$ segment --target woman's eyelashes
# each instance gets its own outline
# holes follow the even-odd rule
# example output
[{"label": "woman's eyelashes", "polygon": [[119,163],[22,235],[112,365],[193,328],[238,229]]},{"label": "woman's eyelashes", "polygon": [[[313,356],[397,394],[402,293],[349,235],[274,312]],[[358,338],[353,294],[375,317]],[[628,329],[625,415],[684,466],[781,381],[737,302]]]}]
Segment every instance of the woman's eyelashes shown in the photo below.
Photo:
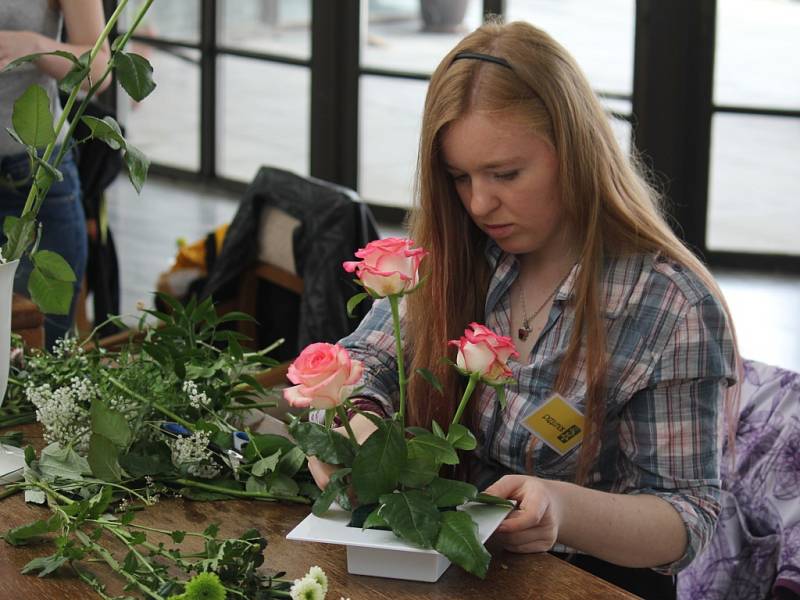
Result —
[{"label": "woman's eyelashes", "polygon": [[505,181],[510,181],[516,178],[519,173],[519,170],[509,170],[511,171],[499,172],[493,174],[494,178],[498,180]]},{"label": "woman's eyelashes", "polygon": [[[499,181],[513,181],[519,174],[519,169],[514,170],[491,173],[492,178]],[[470,176],[467,174],[450,173],[450,177],[455,184],[462,184],[470,181]]]}]

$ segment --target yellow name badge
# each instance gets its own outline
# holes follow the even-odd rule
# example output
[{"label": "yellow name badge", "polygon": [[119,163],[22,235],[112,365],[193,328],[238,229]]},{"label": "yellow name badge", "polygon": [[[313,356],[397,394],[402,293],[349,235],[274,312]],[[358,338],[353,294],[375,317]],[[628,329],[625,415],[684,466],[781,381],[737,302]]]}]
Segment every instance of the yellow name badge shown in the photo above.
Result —
[{"label": "yellow name badge", "polygon": [[547,399],[544,405],[523,419],[523,425],[537,436],[552,449],[560,455],[565,454],[580,443],[583,439],[584,421],[584,415],[573,407],[558,393],[555,393]]}]

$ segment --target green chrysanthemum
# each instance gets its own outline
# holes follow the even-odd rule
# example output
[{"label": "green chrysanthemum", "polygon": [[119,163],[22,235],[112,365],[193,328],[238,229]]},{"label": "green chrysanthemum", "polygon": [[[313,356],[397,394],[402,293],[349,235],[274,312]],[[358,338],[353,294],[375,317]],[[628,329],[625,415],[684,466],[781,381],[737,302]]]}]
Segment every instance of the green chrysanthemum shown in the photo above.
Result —
[{"label": "green chrysanthemum", "polygon": [[205,572],[199,574],[194,577],[186,584],[184,596],[186,600],[225,600],[227,595],[226,591],[216,574]]}]

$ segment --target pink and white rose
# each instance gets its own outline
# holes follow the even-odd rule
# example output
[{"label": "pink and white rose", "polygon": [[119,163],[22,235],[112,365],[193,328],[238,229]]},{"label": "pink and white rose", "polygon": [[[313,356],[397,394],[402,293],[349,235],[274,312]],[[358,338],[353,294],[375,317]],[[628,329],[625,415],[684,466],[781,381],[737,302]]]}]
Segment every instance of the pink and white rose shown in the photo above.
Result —
[{"label": "pink and white rose", "polygon": [[519,357],[511,338],[496,334],[485,326],[477,323],[471,323],[459,340],[453,340],[448,343],[458,348],[457,361],[458,368],[470,373],[479,373],[481,380],[487,383],[496,385],[502,383],[511,378],[512,373],[507,364],[509,357]]},{"label": "pink and white rose", "polygon": [[331,409],[341,404],[350,394],[362,376],[363,366],[360,361],[351,359],[346,349],[337,344],[315,343],[306,347],[289,367],[287,376],[289,380],[297,385],[282,390],[284,397],[291,406],[304,408],[309,406],[318,409]]},{"label": "pink and white rose", "polygon": [[358,250],[354,255],[362,261],[348,261],[343,263],[344,269],[350,273],[355,273],[364,286],[372,290],[381,297],[410,292],[419,284],[419,277],[418,272],[421,261],[428,253],[421,248],[413,248],[414,243],[411,239],[399,238],[387,238],[371,242],[364,248]]}]

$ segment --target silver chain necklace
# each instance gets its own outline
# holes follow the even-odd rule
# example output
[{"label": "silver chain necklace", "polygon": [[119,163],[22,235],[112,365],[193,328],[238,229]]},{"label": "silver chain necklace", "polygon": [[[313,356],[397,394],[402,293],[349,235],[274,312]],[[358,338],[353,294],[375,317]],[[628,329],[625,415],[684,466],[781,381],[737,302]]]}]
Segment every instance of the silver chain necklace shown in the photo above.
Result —
[{"label": "silver chain necklace", "polygon": [[526,299],[524,287],[520,282],[520,297],[523,316],[522,327],[519,328],[517,334],[519,340],[526,341],[532,331],[530,324],[553,298],[561,286],[566,280],[572,269],[570,268],[565,276],[563,277],[544,301],[530,316],[527,314]]}]

